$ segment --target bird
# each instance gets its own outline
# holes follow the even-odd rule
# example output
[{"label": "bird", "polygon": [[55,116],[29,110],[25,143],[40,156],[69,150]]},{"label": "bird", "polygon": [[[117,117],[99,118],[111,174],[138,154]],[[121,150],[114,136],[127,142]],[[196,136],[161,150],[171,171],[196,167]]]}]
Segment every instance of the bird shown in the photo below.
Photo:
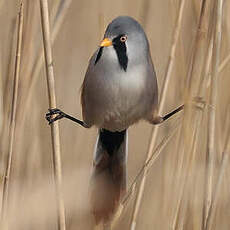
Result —
[{"label": "bird", "polygon": [[156,74],[151,56],[149,43],[146,34],[138,21],[129,16],[119,16],[112,20],[107,27],[103,39],[95,52],[90,59],[82,86],[81,95],[82,115],[83,121],[69,115],[57,108],[49,109],[46,118],[50,124],[59,119],[66,118],[76,122],[87,129],[94,126],[98,129],[98,134],[93,159],[93,168],[90,183],[90,197],[91,211],[97,224],[101,222],[105,223],[111,220],[121,200],[125,195],[127,183],[128,130],[128,128],[142,119],[154,125],[161,123],[183,109],[184,105],[180,106],[171,112],[162,117],[158,113],[158,86]]}]

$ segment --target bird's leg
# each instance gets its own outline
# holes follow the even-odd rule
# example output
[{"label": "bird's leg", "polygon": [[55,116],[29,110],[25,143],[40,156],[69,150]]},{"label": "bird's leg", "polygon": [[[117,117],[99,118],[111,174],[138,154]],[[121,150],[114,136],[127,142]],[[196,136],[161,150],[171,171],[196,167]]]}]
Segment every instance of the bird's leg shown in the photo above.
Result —
[{"label": "bird's leg", "polygon": [[[162,117],[158,115],[153,116],[153,118],[151,118],[150,122],[153,124],[159,124],[163,122],[171,117],[175,114],[184,109],[184,105],[183,105],[179,106],[179,107],[175,109],[171,112]],[[206,104],[206,103],[203,99],[202,97],[195,97],[193,100],[193,101],[198,109],[203,109]]]},{"label": "bird's leg", "polygon": [[185,105],[182,105],[180,106],[169,113],[165,115],[162,117],[158,115],[154,116],[151,121],[151,123],[157,125],[155,124],[159,124],[163,122],[171,117],[180,111],[183,110],[184,106]]},{"label": "bird's leg", "polygon": [[162,117],[163,122],[164,121],[168,119],[175,114],[180,111],[183,110],[184,106],[185,105],[182,105],[180,106],[169,113]]},{"label": "bird's leg", "polygon": [[[50,124],[57,120],[59,120],[63,118],[66,118],[71,120],[79,124],[83,127],[85,128],[89,128],[89,126],[82,121],[71,116],[65,113],[59,109],[55,108],[53,109],[49,109],[49,111],[50,112],[46,113],[46,119],[49,123]],[[52,116],[57,115],[54,117]]]}]

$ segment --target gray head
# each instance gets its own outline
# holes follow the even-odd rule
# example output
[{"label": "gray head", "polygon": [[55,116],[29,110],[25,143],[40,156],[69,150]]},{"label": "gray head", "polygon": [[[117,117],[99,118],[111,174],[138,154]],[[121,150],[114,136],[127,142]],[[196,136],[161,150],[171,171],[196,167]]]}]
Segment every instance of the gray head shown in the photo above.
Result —
[{"label": "gray head", "polygon": [[108,26],[105,32],[105,37],[111,38],[115,38],[116,36],[124,34],[131,37],[132,39],[132,36],[141,36],[142,38],[142,39],[146,40],[146,36],[141,26],[136,20],[131,17],[127,16],[120,16],[116,18],[108,25]]},{"label": "gray head", "polygon": [[[113,55],[114,59],[118,60],[121,68],[125,71],[127,70],[128,66],[132,65],[136,65],[140,63],[146,62],[146,60],[149,56],[149,47],[147,38],[144,31],[139,23],[134,19],[130,17],[126,16],[121,16],[114,19],[108,26],[105,32],[104,39],[101,44],[100,50],[96,59],[96,63],[105,53],[107,53],[107,57]],[[115,52],[106,52],[107,49],[113,49],[117,52],[115,56]]]}]

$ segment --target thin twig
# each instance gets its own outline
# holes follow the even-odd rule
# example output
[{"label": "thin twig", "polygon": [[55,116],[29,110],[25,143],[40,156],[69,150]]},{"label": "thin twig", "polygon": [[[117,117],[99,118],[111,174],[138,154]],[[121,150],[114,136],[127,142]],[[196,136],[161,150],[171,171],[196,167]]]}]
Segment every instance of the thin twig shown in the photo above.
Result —
[{"label": "thin twig", "polygon": [[[162,113],[166,98],[166,95],[173,67],[175,58],[175,53],[181,28],[182,22],[183,11],[184,11],[185,0],[181,0],[178,16],[174,31],[174,35],[170,54],[167,67],[166,74],[164,79],[163,86],[160,98],[161,99],[159,105],[159,113]],[[136,223],[138,214],[140,207],[141,202],[143,195],[146,179],[146,170],[144,170],[143,177],[140,185],[135,203],[134,209],[132,215],[130,226],[136,226]],[[147,163],[149,159],[153,151],[153,150],[158,132],[159,126],[155,126],[152,132],[151,139],[149,146],[148,151],[146,158]],[[132,230],[135,230],[135,227],[132,227]]]},{"label": "thin twig", "polygon": [[207,178],[206,191],[205,210],[204,225],[206,229],[206,227],[207,219],[212,200],[213,179],[215,159],[215,127],[217,98],[218,90],[217,92],[218,84],[218,70],[220,59],[221,36],[222,34],[222,18],[223,0],[219,0],[217,4],[216,13],[216,23],[214,40],[213,47],[213,64],[211,80],[211,86],[210,101],[208,121],[208,141],[207,164]]},{"label": "thin twig", "polygon": [[11,171],[13,152],[15,134],[16,118],[17,105],[18,93],[18,88],[20,72],[21,50],[22,45],[23,25],[23,4],[21,1],[20,8],[20,9],[18,17],[18,23],[17,44],[16,52],[15,69],[14,74],[13,93],[12,104],[11,113],[10,124],[9,143],[8,156],[6,170],[3,183],[2,207],[1,212],[1,224],[3,230],[6,223],[7,224],[6,220],[7,216],[8,208],[9,184]]},{"label": "thin twig", "polygon": [[[41,12],[42,29],[43,35],[44,50],[46,67],[47,82],[49,99],[49,108],[56,108],[55,85],[53,67],[53,63],[51,47],[51,41],[49,23],[49,19],[48,4],[47,0],[40,0]],[[56,122],[51,124],[51,132],[53,152],[54,175],[56,188],[56,194],[58,210],[58,222],[60,230],[66,230],[65,223],[65,212],[62,191],[62,183],[61,160],[60,146],[59,133],[59,129],[58,122]]]}]

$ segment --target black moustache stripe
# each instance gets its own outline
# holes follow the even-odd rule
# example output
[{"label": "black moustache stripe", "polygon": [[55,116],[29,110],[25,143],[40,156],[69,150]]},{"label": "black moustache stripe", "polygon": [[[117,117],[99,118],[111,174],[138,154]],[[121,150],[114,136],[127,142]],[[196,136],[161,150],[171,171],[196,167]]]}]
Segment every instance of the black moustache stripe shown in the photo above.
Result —
[{"label": "black moustache stripe", "polygon": [[[114,39],[113,40],[113,46],[116,52],[118,59],[119,64],[121,68],[125,71],[127,70],[128,63],[127,50],[125,42],[121,42],[120,39],[121,36],[119,36]],[[97,57],[96,57],[94,65],[98,64],[97,63],[100,59],[102,55],[104,47],[100,47],[99,51],[98,52]]]},{"label": "black moustache stripe", "polygon": [[103,48],[105,47],[100,47],[100,48],[97,55],[97,56],[94,64],[95,66],[101,57],[103,52]]},{"label": "black moustache stripe", "polygon": [[117,54],[118,59],[120,67],[125,71],[127,70],[128,61],[127,52],[126,44],[125,42],[121,42],[120,39],[123,35],[121,35],[117,36],[117,37],[113,39],[113,46]]}]

